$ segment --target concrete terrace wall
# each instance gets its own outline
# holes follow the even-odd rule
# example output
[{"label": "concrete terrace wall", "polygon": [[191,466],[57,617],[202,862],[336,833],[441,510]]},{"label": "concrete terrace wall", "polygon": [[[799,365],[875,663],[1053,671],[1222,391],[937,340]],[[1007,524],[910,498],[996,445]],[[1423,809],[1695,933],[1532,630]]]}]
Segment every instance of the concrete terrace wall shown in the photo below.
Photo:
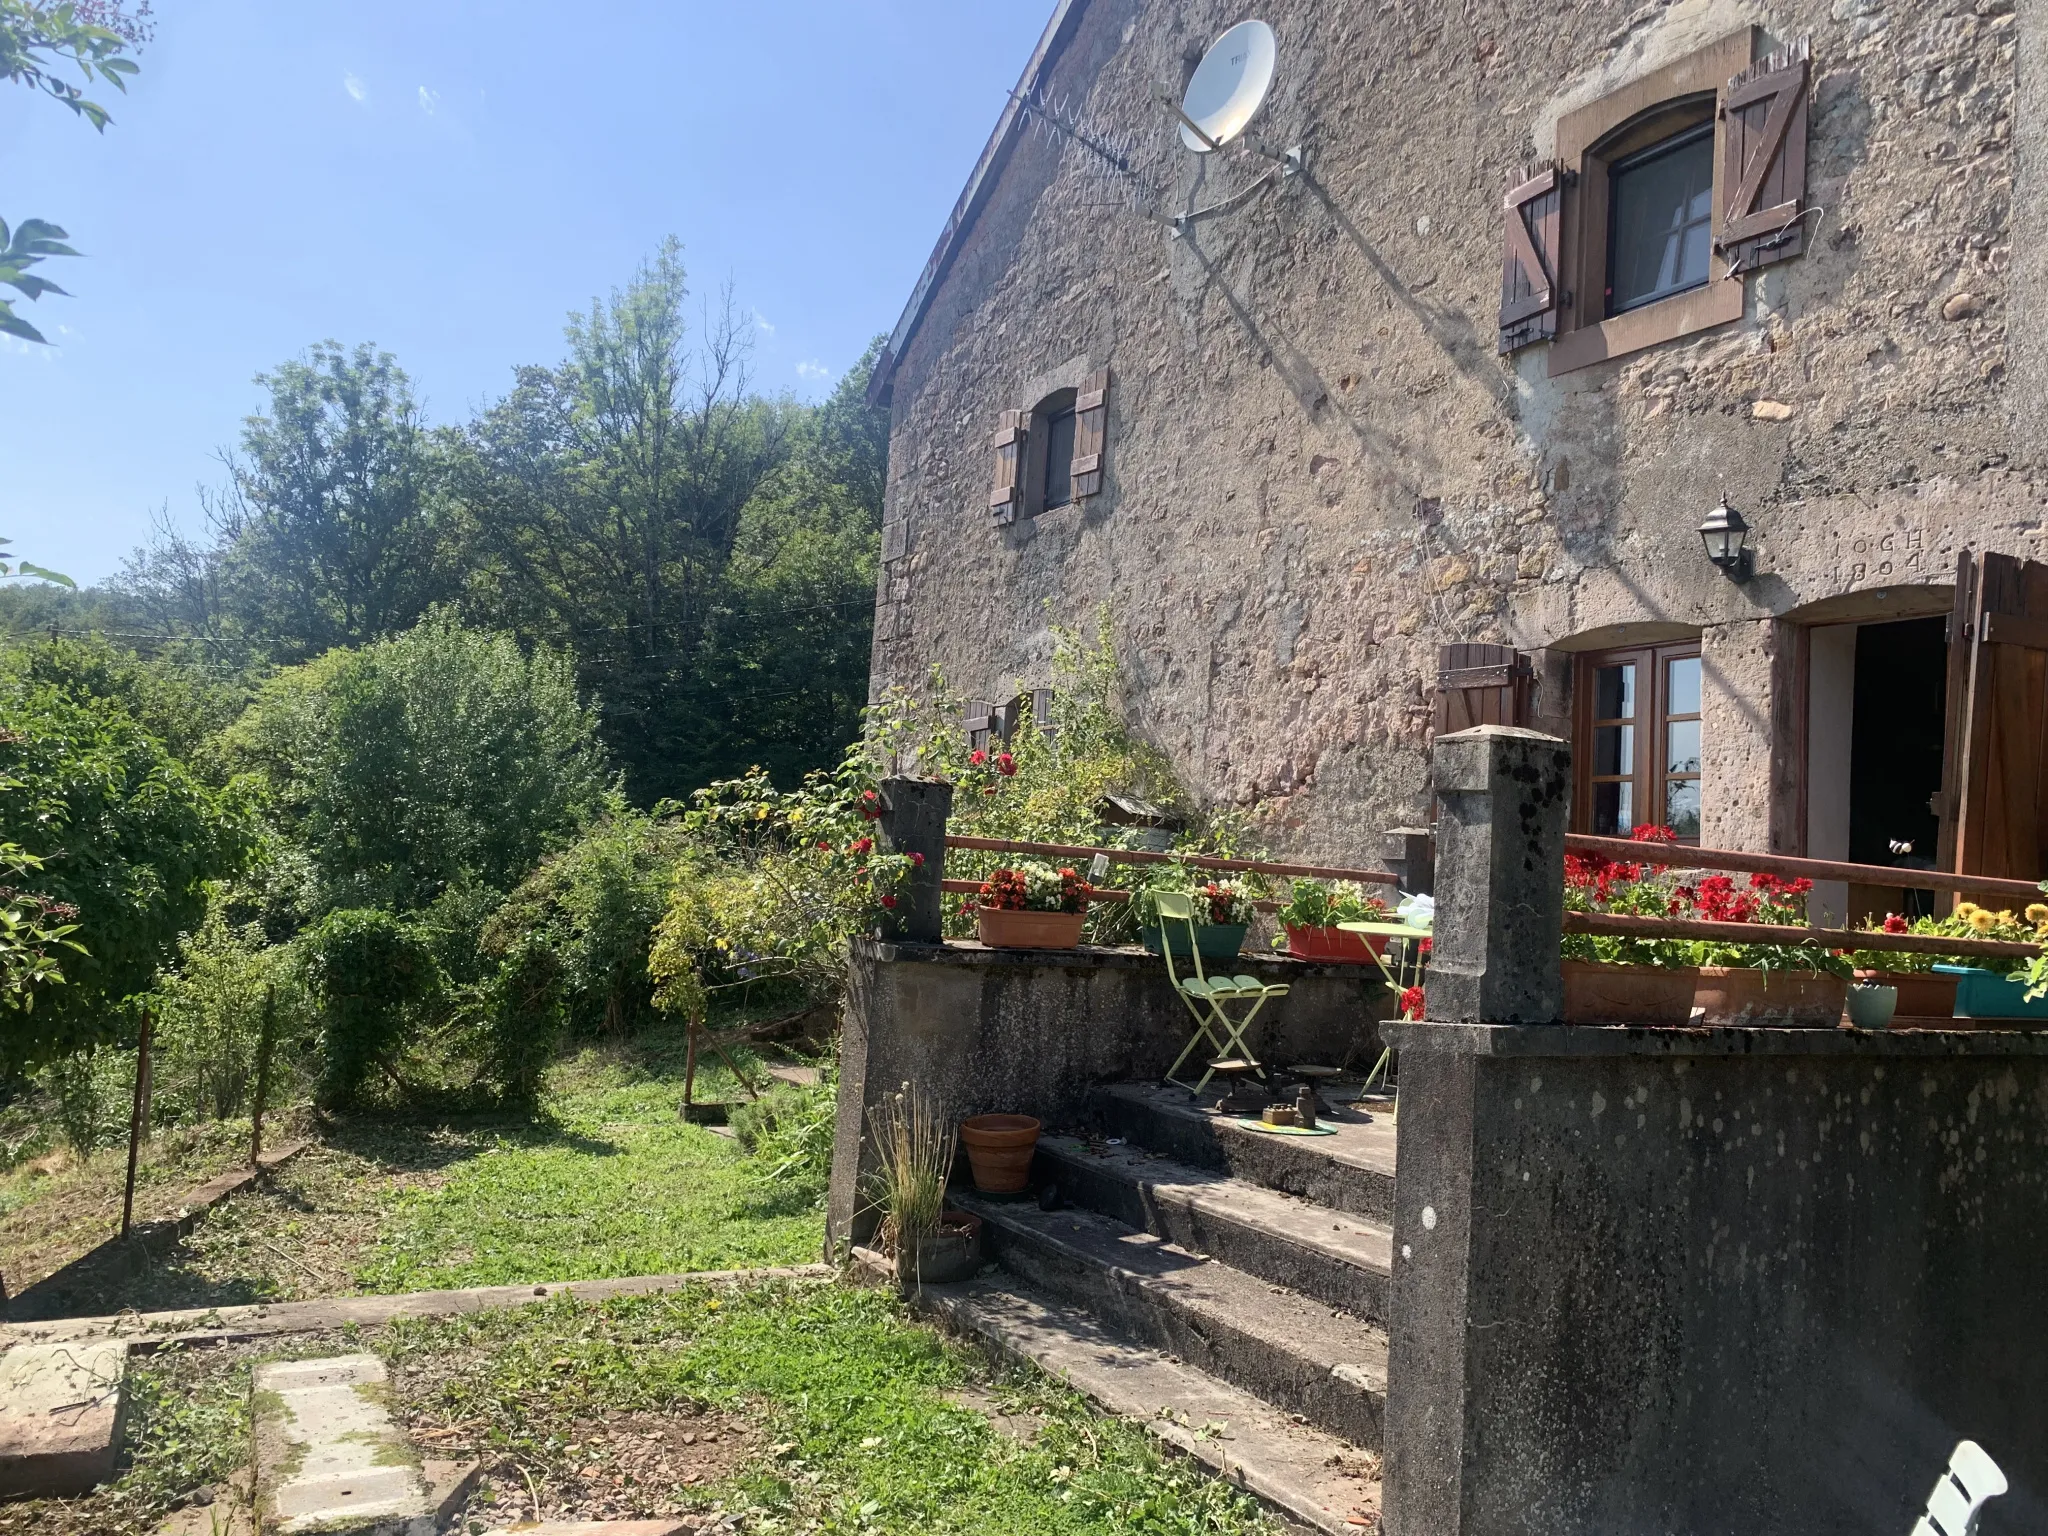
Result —
[{"label": "concrete terrace wall", "polygon": [[[907,1081],[931,1097],[949,1120],[986,1112],[1029,1113],[1054,1128],[1081,1123],[1093,1087],[1127,1080],[1158,1081],[1192,1034],[1193,1020],[1168,983],[1163,960],[1140,951],[1086,948],[1072,951],[989,950],[973,944],[890,944],[861,941],[854,945],[845,1007],[828,1231],[832,1242],[865,1241],[874,1222],[860,1210],[859,1183],[875,1166],[864,1136],[868,1112]],[[1267,1061],[1371,1065],[1379,1053],[1378,1022],[1394,1012],[1394,999],[1372,966],[1312,964],[1280,957],[1241,956],[1229,969],[1290,986],[1291,992],[1263,1007],[1251,1036]]]},{"label": "concrete terrace wall", "polygon": [[[1358,862],[1375,853],[1379,831],[1424,812],[1430,686],[1439,642],[1492,639],[1538,649],[1628,624],[1698,627],[1706,659],[1706,842],[1764,847],[1788,746],[1790,612],[1847,594],[1948,581],[1962,545],[2038,555],[2044,542],[2038,414],[2005,401],[2043,395],[2042,347],[2009,356],[2007,282],[2014,221],[2048,226],[2032,149],[2014,175],[2017,19],[2009,0],[1710,0],[1448,7],[1423,0],[1270,0],[1283,64],[1258,130],[1275,144],[1308,143],[1310,174],[1181,240],[1119,208],[1078,148],[1034,135],[1020,142],[897,369],[887,514],[907,535],[878,588],[875,682],[919,685],[937,661],[957,688],[994,697],[1048,679],[1046,614],[1076,624],[1111,603],[1132,718],[1204,798],[1257,807],[1276,846]],[[1502,364],[1493,346],[1508,168],[1548,151],[1559,113],[1750,24],[1769,40],[1813,39],[1810,200],[1825,208],[1808,255],[1749,279],[1741,321],[1552,380],[1540,344]],[[1226,197],[1260,171],[1258,161],[1184,154],[1151,93],[1180,87],[1188,56],[1243,12],[1218,0],[1089,0],[1047,83],[1091,120],[1135,129],[1138,168],[1180,207]],[[997,529],[987,510],[996,417],[1106,364],[1113,370],[1105,493],[1085,504]],[[1724,488],[1755,526],[1761,576],[1739,588],[1705,565],[1693,529]]]},{"label": "concrete terrace wall", "polygon": [[1983,1536],[2048,1532],[2048,1323],[2041,1310],[2048,1263],[2048,1035],[1876,1034],[1824,1030],[1648,1031],[1431,1025],[1388,1027],[1403,1056],[1388,1458],[1404,1498],[1389,1510],[1390,1536],[1540,1531],[1556,1536],[1747,1532],[1829,1536],[1908,1531],[1958,1439],[1981,1442],[2014,1485],[1986,1511]]}]

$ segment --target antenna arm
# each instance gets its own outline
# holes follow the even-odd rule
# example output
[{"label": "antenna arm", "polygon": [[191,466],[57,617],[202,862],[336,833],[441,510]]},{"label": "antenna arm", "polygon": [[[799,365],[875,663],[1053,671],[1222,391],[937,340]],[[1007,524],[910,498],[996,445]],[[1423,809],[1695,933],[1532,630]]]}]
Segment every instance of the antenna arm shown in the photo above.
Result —
[{"label": "antenna arm", "polygon": [[1212,138],[1183,110],[1182,106],[1169,95],[1162,92],[1155,95],[1155,100],[1170,112],[1210,151],[1219,151],[1223,146],[1222,142]]}]

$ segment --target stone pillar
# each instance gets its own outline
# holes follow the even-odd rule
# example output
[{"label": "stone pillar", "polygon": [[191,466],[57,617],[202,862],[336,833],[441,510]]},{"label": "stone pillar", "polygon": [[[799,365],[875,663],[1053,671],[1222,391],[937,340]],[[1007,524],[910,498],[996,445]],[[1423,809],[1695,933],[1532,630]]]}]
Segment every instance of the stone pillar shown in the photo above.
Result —
[{"label": "stone pillar", "polygon": [[923,863],[897,893],[897,906],[884,912],[880,937],[889,942],[942,943],[943,879],[946,834],[953,789],[948,782],[922,778],[894,777],[882,780],[879,791],[882,815],[877,823],[879,851],[895,854],[922,854]]},{"label": "stone pillar", "polygon": [[1433,894],[1435,857],[1433,832],[1427,827],[1403,827],[1388,830],[1384,835],[1384,859],[1387,869],[1400,877],[1400,891],[1411,894]]},{"label": "stone pillar", "polygon": [[1439,804],[1435,931],[1427,983],[1427,1017],[1437,1023],[1547,1024],[1558,1021],[1562,1004],[1559,950],[1562,929],[1564,840],[1571,780],[1569,747],[1558,738],[1514,727],[1485,726],[1437,738],[1433,751],[1433,772]]}]

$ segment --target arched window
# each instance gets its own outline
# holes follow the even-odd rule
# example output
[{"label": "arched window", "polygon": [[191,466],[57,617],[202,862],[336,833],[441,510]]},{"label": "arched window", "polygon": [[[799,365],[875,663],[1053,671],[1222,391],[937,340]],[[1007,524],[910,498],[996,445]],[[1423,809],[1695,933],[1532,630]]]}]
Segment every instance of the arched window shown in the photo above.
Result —
[{"label": "arched window", "polygon": [[1075,453],[1077,390],[1064,388],[1046,397],[1033,408],[1029,428],[1025,494],[1025,515],[1034,515],[1070,504],[1074,498],[1072,465]]}]

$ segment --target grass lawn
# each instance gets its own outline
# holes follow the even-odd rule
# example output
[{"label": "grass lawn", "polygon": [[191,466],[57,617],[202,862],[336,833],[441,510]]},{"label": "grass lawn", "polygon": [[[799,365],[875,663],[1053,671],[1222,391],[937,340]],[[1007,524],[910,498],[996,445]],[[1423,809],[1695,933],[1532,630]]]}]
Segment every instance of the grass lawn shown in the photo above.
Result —
[{"label": "grass lawn", "polygon": [[[393,1409],[424,1454],[485,1460],[488,1475],[457,1529],[474,1532],[528,1519],[649,1518],[722,1512],[744,1533],[850,1536],[904,1532],[1246,1536],[1275,1530],[1249,1498],[1158,1448],[1140,1425],[1097,1417],[1080,1397],[1034,1371],[1001,1369],[907,1318],[893,1296],[834,1285],[772,1284],[749,1288],[689,1287],[674,1293],[585,1305],[563,1297],[521,1308],[293,1342],[295,1356],[373,1348],[393,1366]],[[0,1533],[42,1536],[140,1536],[171,1502],[202,1483],[220,1489],[246,1458],[248,1365],[282,1351],[247,1346],[160,1355],[139,1367],[128,1464],[116,1484],[87,1500],[0,1506]]]},{"label": "grass lawn", "polygon": [[[541,1117],[479,1116],[425,1120],[362,1115],[315,1127],[313,1146],[256,1190],[234,1197],[205,1218],[176,1250],[136,1272],[124,1263],[68,1276],[60,1312],[71,1315],[450,1287],[811,1262],[823,1246],[822,1176],[746,1153],[734,1140],[678,1119],[682,1077],[673,1042],[658,1036],[623,1047],[585,1049],[552,1070]],[[86,1164],[41,1176],[19,1169],[0,1188],[9,1290],[14,1294],[105,1238],[117,1223],[124,1155],[108,1150]],[[169,1213],[181,1194],[239,1159],[247,1127],[158,1136],[143,1206],[152,1215]],[[699,1072],[699,1098],[739,1097],[740,1091],[721,1067]]]}]

